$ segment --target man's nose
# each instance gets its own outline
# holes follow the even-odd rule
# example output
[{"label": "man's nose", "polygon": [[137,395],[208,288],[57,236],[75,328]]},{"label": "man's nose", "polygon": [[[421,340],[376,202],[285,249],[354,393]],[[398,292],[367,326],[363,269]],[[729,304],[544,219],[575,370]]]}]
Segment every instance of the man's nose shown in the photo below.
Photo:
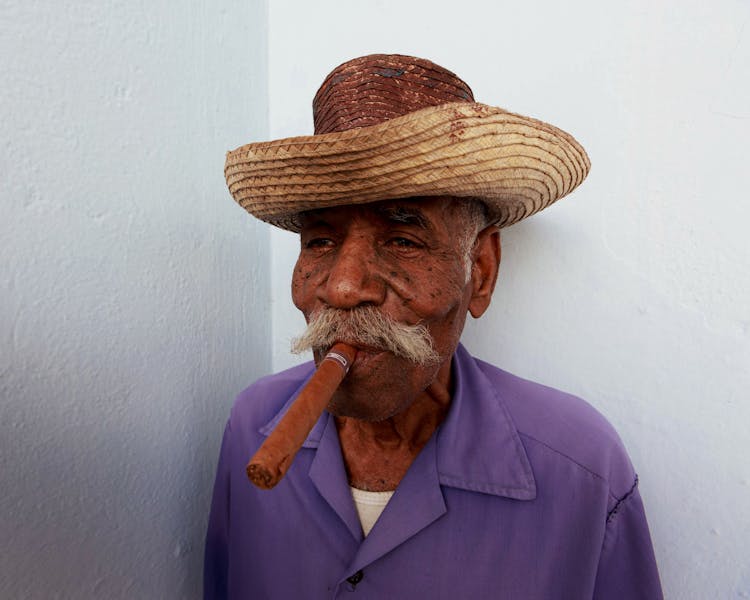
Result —
[{"label": "man's nose", "polygon": [[385,299],[386,288],[384,280],[378,273],[376,252],[371,241],[364,237],[352,237],[346,239],[337,249],[326,282],[318,289],[318,295],[321,300],[330,306],[343,309],[353,308],[365,304],[379,305],[383,303]]}]

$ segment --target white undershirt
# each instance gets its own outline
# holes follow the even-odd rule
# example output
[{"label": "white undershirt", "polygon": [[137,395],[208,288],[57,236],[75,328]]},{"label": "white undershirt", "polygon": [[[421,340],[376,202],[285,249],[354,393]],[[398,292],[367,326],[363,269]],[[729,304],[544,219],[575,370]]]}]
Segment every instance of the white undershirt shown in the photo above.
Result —
[{"label": "white undershirt", "polygon": [[356,488],[350,486],[355,505],[362,527],[365,537],[369,534],[374,525],[395,491],[375,492],[367,491]]}]

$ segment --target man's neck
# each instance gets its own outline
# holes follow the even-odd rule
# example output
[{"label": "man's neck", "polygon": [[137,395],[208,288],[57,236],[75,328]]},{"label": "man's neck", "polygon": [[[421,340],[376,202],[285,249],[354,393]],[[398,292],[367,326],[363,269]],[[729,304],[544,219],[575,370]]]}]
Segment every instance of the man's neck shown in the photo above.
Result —
[{"label": "man's neck", "polygon": [[336,421],[340,442],[350,484],[354,487],[370,491],[394,491],[416,457],[445,417],[451,400],[448,385],[436,380],[404,411],[384,421],[368,422],[346,417],[336,417]]}]

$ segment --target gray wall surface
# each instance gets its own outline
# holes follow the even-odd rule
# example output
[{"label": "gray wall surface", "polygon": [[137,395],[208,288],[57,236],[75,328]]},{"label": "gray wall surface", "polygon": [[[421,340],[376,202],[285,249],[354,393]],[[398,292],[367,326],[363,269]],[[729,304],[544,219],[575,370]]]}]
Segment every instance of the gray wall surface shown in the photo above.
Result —
[{"label": "gray wall surface", "polygon": [[268,234],[231,201],[223,180],[224,151],[267,134],[265,3],[225,2],[9,2],[0,4],[0,109],[2,117],[0,312],[0,599],[201,598],[203,546],[211,488],[223,427],[234,395],[271,366],[264,348],[269,338]]}]

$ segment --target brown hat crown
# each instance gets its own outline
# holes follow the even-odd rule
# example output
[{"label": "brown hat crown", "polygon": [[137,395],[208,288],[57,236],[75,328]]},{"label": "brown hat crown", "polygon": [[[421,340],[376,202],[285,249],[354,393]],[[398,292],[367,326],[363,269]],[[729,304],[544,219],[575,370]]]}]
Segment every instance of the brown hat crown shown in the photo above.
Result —
[{"label": "brown hat crown", "polygon": [[355,59],[339,65],[328,75],[313,99],[313,115],[316,135],[336,132],[375,125],[423,108],[454,102],[474,102],[473,94],[469,86],[452,72],[428,60],[409,56],[378,54]]}]

